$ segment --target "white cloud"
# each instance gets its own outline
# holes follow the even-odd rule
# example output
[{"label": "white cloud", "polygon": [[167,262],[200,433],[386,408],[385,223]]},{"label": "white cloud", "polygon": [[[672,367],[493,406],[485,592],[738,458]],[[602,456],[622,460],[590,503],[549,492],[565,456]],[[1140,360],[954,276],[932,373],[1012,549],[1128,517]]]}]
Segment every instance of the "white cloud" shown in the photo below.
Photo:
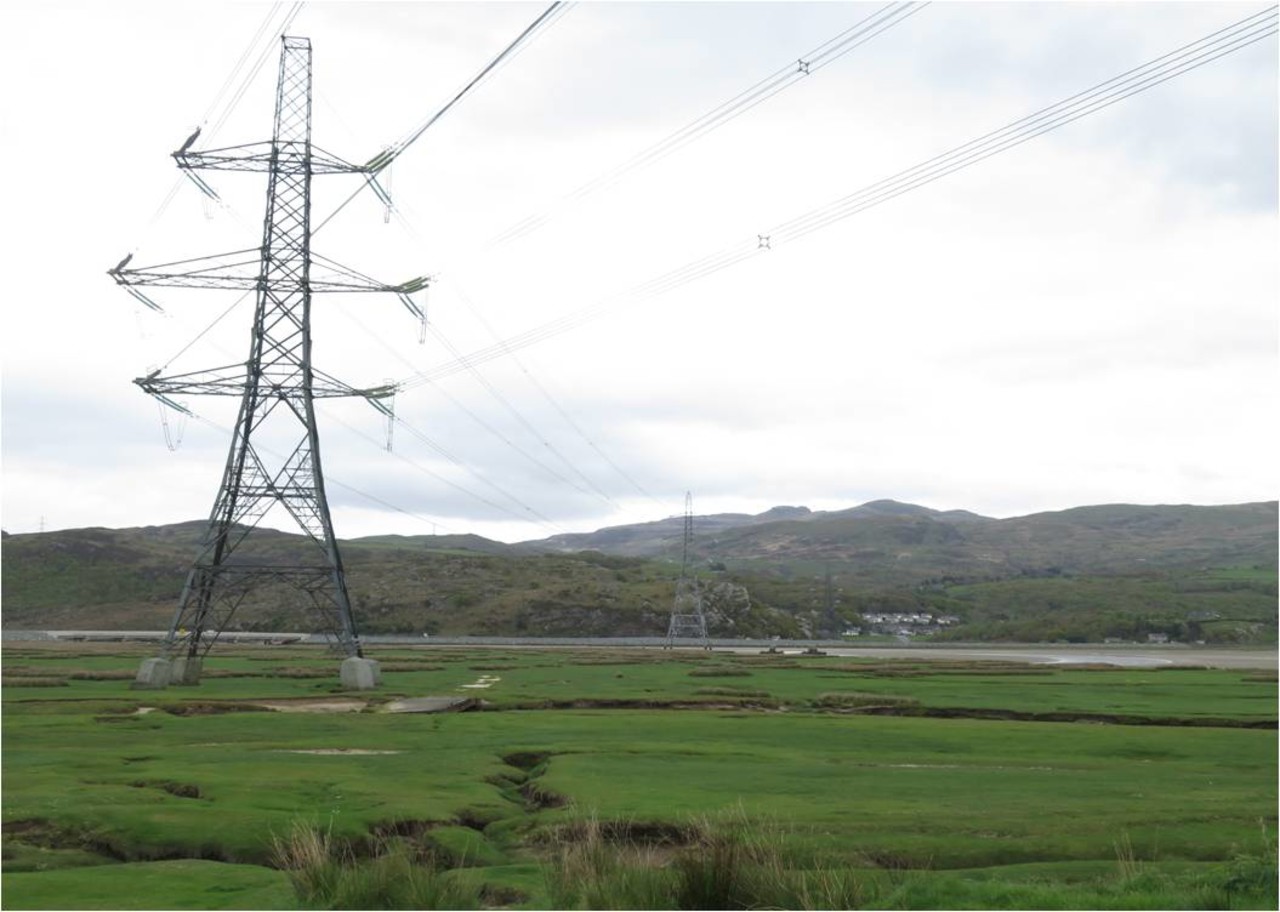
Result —
[{"label": "white cloud", "polygon": [[[462,464],[461,468],[401,427],[388,456],[378,415],[361,403],[323,405],[322,448],[339,535],[445,530],[520,539],[679,512],[686,489],[701,510],[761,510],[781,501],[831,509],[882,496],[1000,515],[1103,501],[1226,502],[1276,497],[1276,404],[1276,58],[1273,38],[1004,154],[668,293],[617,305],[590,321],[477,368],[490,387],[465,370],[398,396],[397,412]],[[429,306],[435,336],[419,347],[412,319],[389,297],[316,298],[316,364],[357,387],[451,365],[443,339],[465,354],[494,344],[471,306],[504,338],[541,327],[825,204],[1256,11],[1228,4],[937,4],[686,148],[568,207],[561,198],[878,8],[844,4],[580,4],[423,137],[394,167],[392,189],[415,232],[384,225],[377,201],[362,197],[316,237],[315,250],[388,281],[440,272]],[[262,176],[215,175],[239,219],[206,209],[185,185],[159,220],[148,222],[177,175],[168,156],[204,113],[267,6],[49,3],[10,11],[0,53],[7,85],[1,127],[13,175],[5,221],[8,253],[21,267],[4,310],[4,523],[8,529],[167,522],[208,513],[228,438],[195,421],[176,455],[165,449],[154,407],[129,381],[154,366],[175,372],[243,361],[248,304],[175,358],[233,299],[216,293],[156,292],[169,317],[141,310],[102,273],[129,250],[143,263],[257,244]],[[310,4],[293,29],[315,43],[316,142],[361,161],[422,120],[535,15],[529,4]],[[266,136],[275,58],[218,137],[229,144]],[[349,178],[316,179],[316,213],[325,214],[355,186]],[[494,248],[487,241],[527,215],[553,215],[537,233]],[[197,413],[229,427],[236,403],[191,400]]]}]

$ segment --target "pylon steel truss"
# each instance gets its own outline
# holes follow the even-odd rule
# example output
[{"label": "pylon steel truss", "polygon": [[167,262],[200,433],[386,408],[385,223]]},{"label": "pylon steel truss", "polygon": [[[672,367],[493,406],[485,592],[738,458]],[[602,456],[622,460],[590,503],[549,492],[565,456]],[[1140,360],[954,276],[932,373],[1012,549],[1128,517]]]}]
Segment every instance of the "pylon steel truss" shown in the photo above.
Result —
[{"label": "pylon steel truss", "polygon": [[700,584],[690,567],[690,552],[693,525],[692,502],[691,493],[686,493],[683,535],[681,575],[677,582],[666,642],[667,648],[672,648],[678,640],[695,640],[703,649],[710,649],[710,642],[708,637]]},{"label": "pylon steel truss", "polygon": [[[387,415],[394,386],[356,389],[312,369],[311,298],[313,291],[374,291],[395,293],[419,318],[425,316],[408,295],[426,286],[425,277],[397,285],[383,284],[311,253],[311,179],[316,174],[358,173],[374,183],[374,173],[313,148],[311,140],[311,45],[307,38],[284,36],[282,40],[272,141],[201,152],[189,151],[199,131],[173,155],[178,165],[207,195],[217,196],[197,170],[254,171],[269,175],[261,248],[130,269],[128,257],[109,272],[116,282],[147,302],[138,285],[256,290],[250,355],[245,363],[164,377],[157,371],[134,381],[144,390],[175,408],[177,394],[241,396],[241,402],[222,478],[198,554],[191,567],[165,643],[166,653],[203,657],[252,591],[282,583],[304,595],[320,628],[340,652],[353,657],[362,653],[324,486],[314,404],[316,397],[361,396]],[[244,546],[265,516],[277,505],[286,510],[314,546],[307,557],[276,562]],[[327,275],[311,275],[316,260]]]}]

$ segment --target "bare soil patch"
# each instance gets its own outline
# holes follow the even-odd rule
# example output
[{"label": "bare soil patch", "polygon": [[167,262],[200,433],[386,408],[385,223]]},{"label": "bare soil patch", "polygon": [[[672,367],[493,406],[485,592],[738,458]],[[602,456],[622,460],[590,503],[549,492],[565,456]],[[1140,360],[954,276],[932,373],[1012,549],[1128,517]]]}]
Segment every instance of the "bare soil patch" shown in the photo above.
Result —
[{"label": "bare soil patch", "polygon": [[365,701],[347,698],[339,699],[291,699],[254,701],[253,706],[273,711],[297,713],[342,713],[363,711],[369,704]]}]

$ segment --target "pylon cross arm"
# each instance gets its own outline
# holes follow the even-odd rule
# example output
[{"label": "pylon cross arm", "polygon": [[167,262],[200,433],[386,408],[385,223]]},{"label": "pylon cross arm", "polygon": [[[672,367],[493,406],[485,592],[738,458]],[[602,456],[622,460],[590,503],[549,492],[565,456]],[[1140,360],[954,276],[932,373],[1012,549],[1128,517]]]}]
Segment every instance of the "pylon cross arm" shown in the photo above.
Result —
[{"label": "pylon cross arm", "polygon": [[[186,170],[212,170],[254,172],[269,172],[277,159],[274,145],[270,140],[236,146],[200,151],[174,151],[173,156],[179,167]],[[309,150],[309,159],[299,162],[299,167],[307,166],[312,175],[347,173],[365,173],[365,167],[348,162],[332,154],[311,146]]]},{"label": "pylon cross arm", "polygon": [[[135,379],[134,383],[149,394],[161,398],[177,395],[211,395],[242,396],[251,378],[242,365],[216,368],[163,377],[157,372]],[[310,390],[312,398],[362,397],[372,401],[392,397],[396,391],[395,383],[362,389],[354,387],[313,369]],[[301,395],[301,383],[290,385],[289,389]]]},{"label": "pylon cross arm", "polygon": [[[126,287],[149,286],[239,290],[269,289],[279,293],[304,290],[304,271],[288,263],[264,275],[261,248],[250,248],[152,265],[128,268],[129,256],[107,272],[117,284]],[[407,295],[424,289],[430,284],[430,277],[420,276],[395,284],[380,281],[327,258],[313,255],[324,271],[311,271],[305,282],[305,289],[313,293],[350,292],[394,293],[403,299]]]}]

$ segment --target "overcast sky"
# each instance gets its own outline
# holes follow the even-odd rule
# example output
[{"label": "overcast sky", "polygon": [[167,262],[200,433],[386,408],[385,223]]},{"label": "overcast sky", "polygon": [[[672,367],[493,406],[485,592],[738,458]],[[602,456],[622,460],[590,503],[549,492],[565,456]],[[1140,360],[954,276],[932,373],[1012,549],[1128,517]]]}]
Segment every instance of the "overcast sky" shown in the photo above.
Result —
[{"label": "overcast sky", "polygon": [[[1265,8],[1261,3],[934,3],[697,140],[591,194],[569,195],[879,10],[882,4],[788,3],[583,3],[572,7],[435,125],[396,162],[388,179],[400,214],[385,225],[381,205],[367,192],[314,237],[315,251],[392,283],[430,273],[428,338],[393,297],[316,296],[314,363],[356,387],[401,380],[392,453],[381,416],[361,401],[321,404],[322,452],[338,536],[464,532],[513,541],[677,514],[691,490],[697,512],[756,512],[781,503],[836,510],[881,497],[1002,517],[1104,502],[1227,504],[1277,497],[1277,44],[1274,36],[1007,152],[657,295],[636,288],[759,235]],[[258,245],[265,177],[206,172],[228,207],[209,206],[185,180],[167,208],[160,206],[180,176],[169,155],[200,124],[198,149],[269,138],[277,50],[214,134],[220,90],[272,7],[263,4],[68,2],[8,4],[0,15],[0,148],[4,157],[3,526],[8,531],[170,523],[207,516],[217,489],[237,401],[183,397],[200,421],[169,414],[170,451],[157,404],[130,382],[153,368],[176,373],[244,361],[252,303],[246,300],[191,344],[237,298],[233,292],[154,290],[164,315],[145,310],[104,273],[128,252],[137,266]],[[349,161],[364,162],[432,114],[540,13],[543,3],[308,3],[288,30],[314,42],[315,143]],[[587,320],[464,370],[456,360],[605,303]],[[316,177],[314,210],[322,217],[359,185],[357,177]],[[505,243],[493,239],[530,216],[546,219],[538,229]]]}]

